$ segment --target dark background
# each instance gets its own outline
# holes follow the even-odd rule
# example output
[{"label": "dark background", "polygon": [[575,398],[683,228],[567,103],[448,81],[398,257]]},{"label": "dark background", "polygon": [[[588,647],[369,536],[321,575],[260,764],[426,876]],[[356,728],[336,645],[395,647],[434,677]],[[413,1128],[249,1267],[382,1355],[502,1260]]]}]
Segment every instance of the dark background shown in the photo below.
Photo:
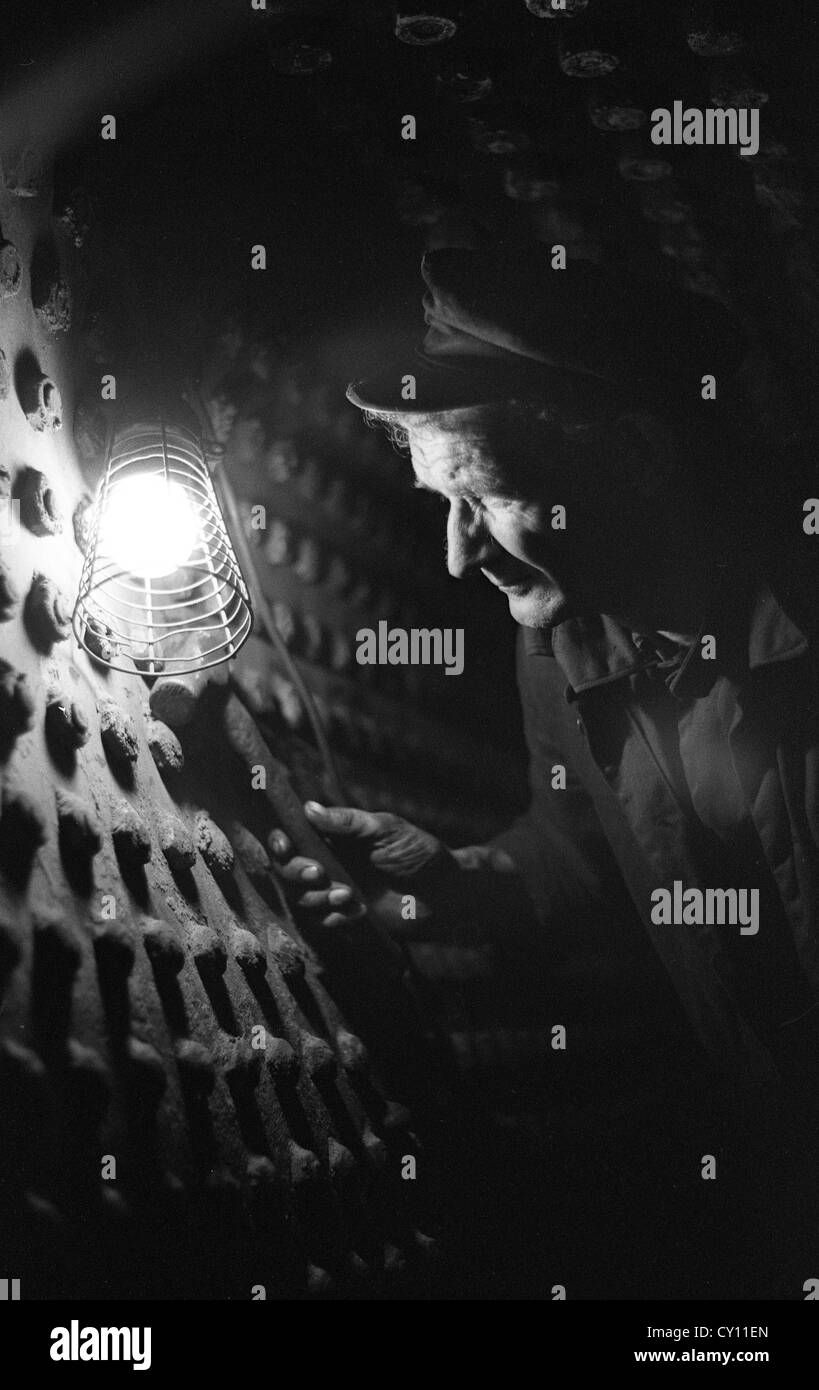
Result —
[{"label": "dark background", "polygon": [[[350,688],[337,721],[356,798],[468,836],[478,814],[502,824],[507,808],[481,759],[489,752],[506,759],[521,803],[523,765],[511,667],[514,633],[504,602],[479,586],[448,584],[442,566],[443,515],[409,491],[406,462],[369,436],[342,394],[348,381],[421,337],[419,258],[427,246],[509,243],[545,260],[554,241],[616,276],[628,270],[649,294],[659,281],[732,308],[757,348],[745,382],[749,411],[772,441],[784,441],[795,421],[810,425],[816,381],[816,17],[810,4],[747,3],[733,7],[746,44],[727,64],[693,55],[685,35],[707,15],[731,28],[732,6],[593,0],[579,18],[539,20],[518,0],[432,5],[459,25],[452,42],[418,48],[397,42],[390,2],[273,5],[258,14],[243,0],[136,6],[118,2],[22,6],[2,30],[3,104],[0,139],[6,152],[28,144],[55,154],[55,212],[82,228],[71,273],[78,304],[70,347],[79,400],[98,394],[100,373],[199,376],[210,389],[233,391],[240,418],[228,461],[245,503],[268,498],[270,449],[294,435],[301,481],[314,454],[327,482],[341,476],[373,494],[388,527],[417,528],[417,551],[400,562],[409,599],[434,575],[418,620],[467,624],[468,676],[437,691]],[[444,1154],[441,1201],[462,1244],[450,1250],[439,1289],[454,1297],[549,1296],[554,1281],[581,1298],[791,1296],[804,1274],[802,1251],[777,1249],[778,1208],[765,1191],[703,1192],[698,1156],[720,1146],[719,1105],[712,1111],[673,1002],[663,1020],[656,962],[623,960],[608,919],[595,962],[579,956],[546,982],[526,957],[500,995],[495,963],[480,956],[419,955],[460,1074],[462,1111],[433,1106],[432,1148]],[[728,150],[672,149],[658,172],[645,138],[597,129],[586,111],[591,94],[646,111],[677,99],[704,107],[713,81],[768,96],[760,109],[764,147],[753,161]],[[419,732],[413,749],[385,739],[380,705],[373,703],[371,748],[352,745],[344,721],[382,694],[409,735],[429,702],[444,733],[437,743]],[[293,486],[294,520],[373,568],[379,519],[352,538]],[[245,381],[253,343],[271,343],[279,391],[252,446],[240,432],[257,411]],[[308,745],[270,715],[271,742],[305,792],[318,773]],[[559,44],[620,58],[610,81],[568,77],[560,66]],[[216,1255],[202,1287],[224,1296],[219,1208],[194,1206],[193,1230],[212,1236]],[[444,766],[449,741],[467,729],[480,781]],[[549,1049],[549,1025],[567,1020],[574,1040],[567,1069]],[[464,102],[461,75],[492,82],[480,100]],[[293,44],[313,49],[312,72],[292,71]],[[117,141],[99,139],[101,115],[117,116]],[[267,246],[267,271],[250,270],[250,247]],[[330,629],[332,609],[311,590],[312,609]],[[403,114],[416,117],[418,140],[401,140]],[[72,1207],[72,1172],[57,1187],[59,1202]],[[309,662],[317,693],[327,695],[318,660]],[[244,343],[233,360],[223,342],[233,334]],[[49,1270],[51,1236],[45,1232],[41,1269]],[[282,575],[269,577],[271,598],[282,594]],[[89,1260],[82,1275],[92,1293],[96,1274]],[[158,1004],[150,1036],[163,1035]],[[97,1009],[94,979],[85,995]]]}]

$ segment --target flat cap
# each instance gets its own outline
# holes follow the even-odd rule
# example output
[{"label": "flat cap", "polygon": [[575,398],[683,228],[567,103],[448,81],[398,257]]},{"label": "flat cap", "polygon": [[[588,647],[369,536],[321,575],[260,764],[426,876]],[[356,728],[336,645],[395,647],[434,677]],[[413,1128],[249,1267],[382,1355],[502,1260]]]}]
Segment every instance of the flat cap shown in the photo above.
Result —
[{"label": "flat cap", "polygon": [[726,309],[714,301],[687,296],[671,282],[636,280],[630,275],[575,260],[564,270],[552,270],[550,257],[448,247],[425,254],[420,266],[426,288],[423,303],[427,331],[421,347],[368,378],[351,384],[346,394],[353,404],[375,413],[422,413],[516,398],[534,398],[552,407],[557,418],[588,420],[630,403],[669,409],[676,403],[686,409],[699,397],[703,375],[732,373],[747,349],[743,330]]}]

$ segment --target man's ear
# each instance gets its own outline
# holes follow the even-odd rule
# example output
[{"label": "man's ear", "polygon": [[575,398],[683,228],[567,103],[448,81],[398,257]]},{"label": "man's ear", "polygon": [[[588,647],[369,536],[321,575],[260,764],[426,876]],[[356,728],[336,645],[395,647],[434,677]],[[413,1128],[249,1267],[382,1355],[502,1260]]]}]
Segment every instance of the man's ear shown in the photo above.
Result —
[{"label": "man's ear", "polygon": [[629,483],[639,494],[652,498],[666,488],[675,469],[676,449],[673,433],[665,421],[647,412],[634,412],[619,417],[614,426],[614,442],[619,461]]}]

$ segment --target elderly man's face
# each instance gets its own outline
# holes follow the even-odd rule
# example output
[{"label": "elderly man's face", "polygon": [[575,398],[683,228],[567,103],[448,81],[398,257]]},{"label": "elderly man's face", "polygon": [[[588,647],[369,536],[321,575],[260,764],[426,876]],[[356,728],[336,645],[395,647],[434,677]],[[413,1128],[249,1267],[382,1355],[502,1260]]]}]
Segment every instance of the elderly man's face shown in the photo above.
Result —
[{"label": "elderly man's face", "polygon": [[[541,439],[536,425],[514,445],[509,433],[495,431],[476,411],[455,411],[443,416],[401,419],[407,428],[417,485],[440,495],[449,506],[447,529],[447,567],[455,578],[479,571],[506,595],[512,617],[523,626],[551,627],[574,616],[612,610],[626,570],[626,561],[612,552],[612,518],[605,497],[596,497],[593,485],[580,494],[576,474],[557,450],[550,459],[545,434]],[[553,507],[566,507],[566,529],[555,528]],[[629,527],[629,545],[633,550],[636,537]]]}]

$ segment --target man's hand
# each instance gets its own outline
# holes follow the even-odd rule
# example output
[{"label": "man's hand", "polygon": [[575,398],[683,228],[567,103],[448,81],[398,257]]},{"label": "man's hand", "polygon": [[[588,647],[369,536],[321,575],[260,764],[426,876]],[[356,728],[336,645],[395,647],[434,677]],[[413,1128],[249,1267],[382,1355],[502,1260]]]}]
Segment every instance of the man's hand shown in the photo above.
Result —
[{"label": "man's hand", "polygon": [[[457,863],[448,848],[433,835],[388,812],[369,812],[351,808],[326,808],[313,801],[305,803],[305,813],[317,831],[331,840],[342,858],[359,862],[350,866],[354,875],[359,866],[372,891],[373,906],[390,919],[388,924],[398,931],[401,920],[400,905],[401,891],[417,894],[460,872]],[[341,926],[362,916],[367,909],[348,885],[330,881],[319,861],[293,854],[291,843],[281,831],[275,831],[268,842],[283,878],[293,887],[297,904],[327,927]],[[418,918],[429,914],[421,902],[416,909]]]}]

